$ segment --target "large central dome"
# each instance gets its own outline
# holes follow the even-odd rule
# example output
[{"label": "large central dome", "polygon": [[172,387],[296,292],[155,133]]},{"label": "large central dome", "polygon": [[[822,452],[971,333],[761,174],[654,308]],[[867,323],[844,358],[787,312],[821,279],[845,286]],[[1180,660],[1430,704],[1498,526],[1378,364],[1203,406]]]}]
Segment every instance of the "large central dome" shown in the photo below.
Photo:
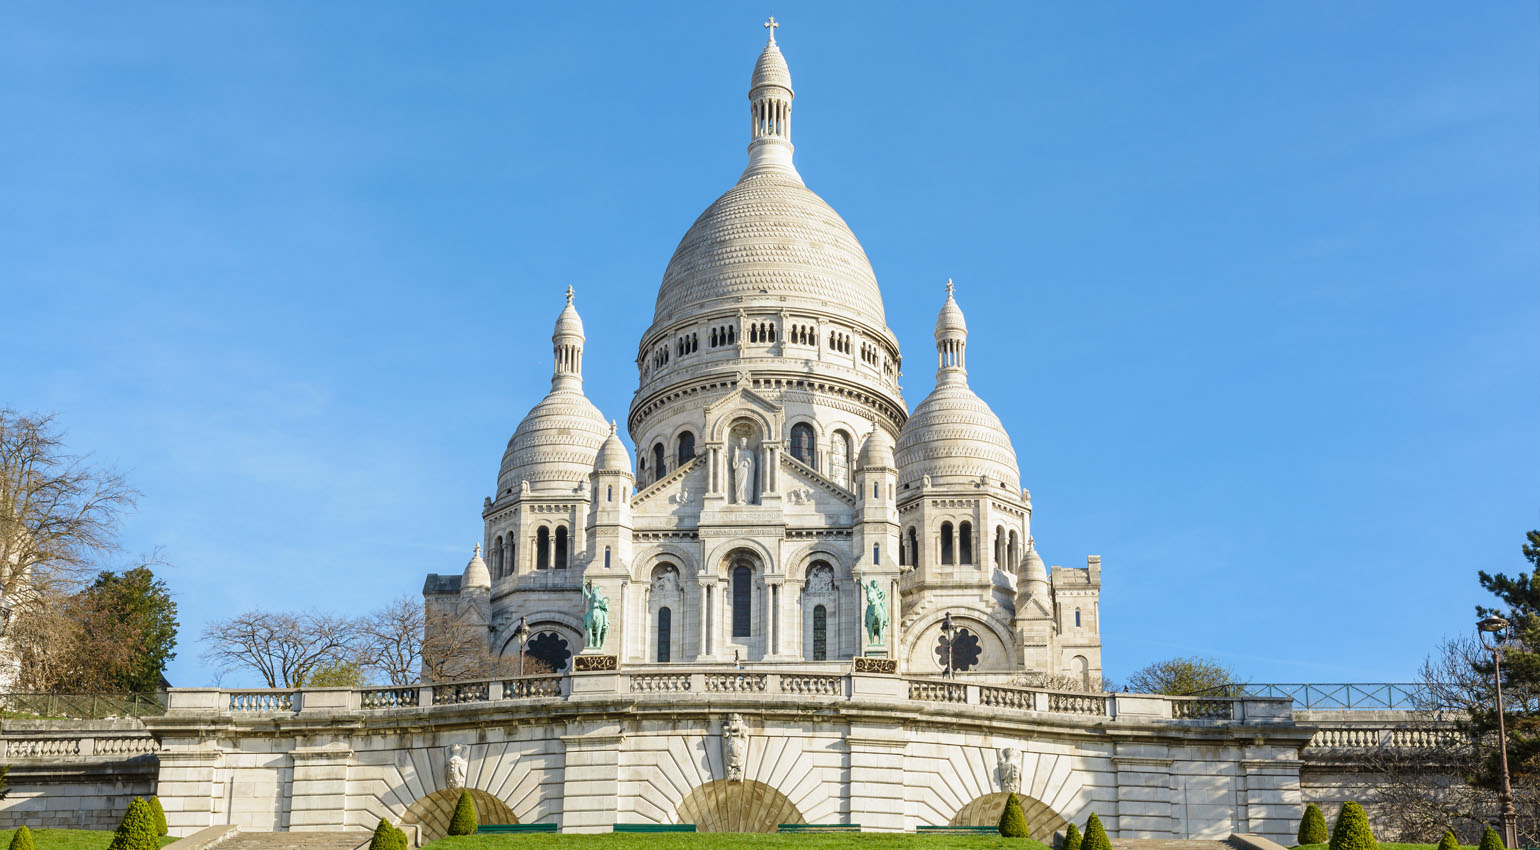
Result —
[{"label": "large central dome", "polygon": [[886,327],[881,295],[875,275],[860,244],[843,219],[793,172],[766,169],[756,174],[746,174],[738,184],[711,204],[686,232],[669,263],[657,297],[654,323],[661,325],[700,311],[721,307],[723,302],[783,298],[786,303],[815,308],[820,312],[841,315],[880,331]]}]

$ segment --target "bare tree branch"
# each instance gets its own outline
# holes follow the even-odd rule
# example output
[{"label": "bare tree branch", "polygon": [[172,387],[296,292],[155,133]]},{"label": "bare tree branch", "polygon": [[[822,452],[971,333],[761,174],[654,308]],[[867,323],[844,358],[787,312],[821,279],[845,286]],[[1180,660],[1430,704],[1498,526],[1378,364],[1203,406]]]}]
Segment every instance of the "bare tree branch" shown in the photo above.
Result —
[{"label": "bare tree branch", "polygon": [[202,635],[206,643],[203,659],[227,671],[248,670],[256,672],[270,688],[298,688],[316,666],[357,661],[361,639],[359,628],[354,621],[333,615],[313,612],[294,613],[251,610],[230,619],[209,624]]}]

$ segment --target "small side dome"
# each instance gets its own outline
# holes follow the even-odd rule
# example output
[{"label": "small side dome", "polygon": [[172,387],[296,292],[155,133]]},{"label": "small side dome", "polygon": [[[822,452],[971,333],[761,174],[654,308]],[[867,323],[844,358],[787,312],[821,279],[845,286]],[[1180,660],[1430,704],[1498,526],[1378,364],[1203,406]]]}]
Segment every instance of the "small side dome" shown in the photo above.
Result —
[{"label": "small side dome", "polygon": [[556,321],[553,333],[553,341],[565,337],[572,337],[585,338],[584,328],[580,317],[573,304],[574,292],[573,288],[569,286],[566,293],[566,304]]},{"label": "small side dome", "polygon": [[490,589],[491,581],[489,569],[481,556],[481,545],[476,544],[473,556],[465,568],[460,585],[462,590],[469,589]]},{"label": "small side dome", "polygon": [[886,468],[896,468],[893,451],[893,441],[884,428],[879,425],[874,427],[870,435],[863,446],[858,457],[858,467],[863,468],[879,467]]},{"label": "small side dome", "polygon": [[997,416],[966,384],[959,381],[939,384],[917,407],[899,434],[895,455],[901,489],[916,485],[927,476],[940,485],[970,485],[985,478],[1011,495],[1019,492],[1019,472],[1016,456],[1009,437]]},{"label": "small side dome", "polygon": [[953,295],[954,286],[950,278],[947,283],[947,298],[938,315],[935,331],[936,340],[955,334],[966,336],[967,332],[964,316]]},{"label": "small side dome", "polygon": [[629,454],[618,436],[616,423],[613,419],[610,424],[610,431],[609,435],[599,449],[595,463],[595,472],[616,472],[632,475],[632,467]]},{"label": "small side dome", "polygon": [[780,26],[772,18],[764,25],[770,32],[770,37],[755,66],[751,80],[750,92],[764,86],[779,86],[790,91],[793,86],[788,66],[774,38],[774,29]]}]

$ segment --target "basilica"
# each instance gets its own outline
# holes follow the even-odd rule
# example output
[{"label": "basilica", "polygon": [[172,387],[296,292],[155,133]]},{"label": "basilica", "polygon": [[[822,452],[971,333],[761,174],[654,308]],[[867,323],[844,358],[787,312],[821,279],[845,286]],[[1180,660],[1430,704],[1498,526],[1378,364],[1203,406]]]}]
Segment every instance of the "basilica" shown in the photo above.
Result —
[{"label": "basilica", "polygon": [[484,540],[461,574],[429,575],[424,587],[429,629],[470,628],[482,653],[526,657],[547,671],[735,663],[747,668],[866,664],[879,671],[1094,691],[1101,683],[1098,556],[1079,568],[1047,567],[1032,532],[1032,506],[1009,434],[967,381],[967,325],[952,282],[936,286],[935,387],[911,412],[900,392],[900,343],[886,324],[882,293],[861,244],[839,215],[804,183],[792,159],[792,76],[774,36],[774,22],[751,77],[749,161],[734,186],[708,206],[685,233],[662,276],[652,322],[637,343],[638,384],[624,424],[637,457],[583,390],[584,327],[570,287],[554,326],[552,388],[517,425],[502,457],[494,494],[483,502]]}]

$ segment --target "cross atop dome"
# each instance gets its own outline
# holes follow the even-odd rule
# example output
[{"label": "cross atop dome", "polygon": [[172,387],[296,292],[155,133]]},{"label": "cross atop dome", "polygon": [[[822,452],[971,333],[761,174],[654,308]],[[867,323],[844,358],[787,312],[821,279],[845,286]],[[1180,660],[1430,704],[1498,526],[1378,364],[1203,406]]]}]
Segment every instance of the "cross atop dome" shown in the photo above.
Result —
[{"label": "cross atop dome", "polygon": [[773,44],[775,43],[775,31],[780,25],[772,15],[763,25],[768,30],[769,36],[768,43]]},{"label": "cross atop dome", "polygon": [[[953,281],[949,278],[946,284],[946,289],[949,299],[953,296],[955,288]],[[570,292],[570,286],[569,288],[569,294]],[[570,299],[570,293],[569,295],[569,301]]]},{"label": "cross atop dome", "polygon": [[566,301],[569,305],[573,303],[574,291],[573,287],[569,285],[566,290]]}]

